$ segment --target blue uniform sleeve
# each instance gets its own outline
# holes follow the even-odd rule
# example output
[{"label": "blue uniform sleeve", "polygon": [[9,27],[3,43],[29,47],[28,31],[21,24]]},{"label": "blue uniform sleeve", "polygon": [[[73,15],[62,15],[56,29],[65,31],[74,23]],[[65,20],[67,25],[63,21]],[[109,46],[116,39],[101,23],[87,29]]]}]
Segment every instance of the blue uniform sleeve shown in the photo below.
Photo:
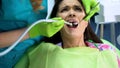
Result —
[{"label": "blue uniform sleeve", "polygon": [[[10,31],[13,30],[23,28],[29,25],[30,24],[31,24],[40,19],[45,19],[45,18],[47,15],[47,0],[43,0],[42,4],[40,5],[44,6],[44,9],[43,10],[39,10],[37,13],[33,11],[33,9],[31,5],[30,0],[0,0],[0,4],[1,2],[0,7],[0,32]],[[17,61],[18,61],[28,48],[38,42],[41,42],[39,41],[43,38],[41,37],[35,37],[37,38],[29,39],[28,39],[19,43],[14,49],[4,56],[0,57],[0,68],[12,68]],[[7,46],[6,48],[0,48],[0,52],[5,51],[3,50],[7,49]]]},{"label": "blue uniform sleeve", "polygon": [[[23,57],[23,55],[28,48],[36,43],[37,43],[44,37],[37,37],[37,38],[25,40],[26,41],[21,42],[11,51],[7,54],[1,57],[0,58],[0,68],[13,68],[13,67],[16,63],[21,57],[22,55]],[[8,48],[8,47],[4,48],[0,48],[0,52],[1,52]]]},{"label": "blue uniform sleeve", "polygon": [[1,4],[0,13],[0,20],[15,20],[19,21],[19,20],[27,22],[29,24],[30,24],[36,21],[37,20],[41,19],[45,19],[45,18],[47,15],[47,0],[43,0],[41,5],[45,8],[41,10],[39,10],[36,12],[34,11],[31,5],[31,4],[30,0],[1,0],[2,6]]}]

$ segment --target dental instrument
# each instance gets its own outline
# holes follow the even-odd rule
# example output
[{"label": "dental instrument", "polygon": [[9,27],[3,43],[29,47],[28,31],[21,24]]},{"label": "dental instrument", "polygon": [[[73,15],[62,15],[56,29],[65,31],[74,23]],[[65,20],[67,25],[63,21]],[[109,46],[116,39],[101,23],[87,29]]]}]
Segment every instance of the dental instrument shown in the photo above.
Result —
[{"label": "dental instrument", "polygon": [[[86,18],[87,18],[88,15],[92,13],[92,9],[93,11],[100,3],[99,1],[89,12],[84,18],[82,18],[80,22]],[[80,23],[74,23],[66,22],[64,23],[72,27],[76,26]]]},{"label": "dental instrument", "polygon": [[[31,28],[38,24],[44,22],[49,22],[47,23],[56,22],[56,20],[48,19],[41,19],[43,20],[39,20],[33,23],[30,27],[26,29],[23,33],[18,39],[17,41],[13,43],[10,47],[5,50],[1,52],[0,51],[0,56],[3,56],[10,52],[22,39],[29,31],[29,30],[33,29]],[[71,23],[65,22],[63,23],[71,25]]]},{"label": "dental instrument", "polygon": [[[49,22],[47,23],[54,22],[55,22],[55,20],[47,19],[41,19],[43,20],[39,20],[35,22],[22,34],[16,42],[12,44],[9,48],[1,52],[0,51],[0,56],[3,56],[10,52],[22,39],[29,31],[30,29],[39,23],[44,22]],[[93,10],[99,5],[99,2],[98,2],[95,7],[94,6],[91,10],[81,21],[85,19],[91,12]],[[80,23],[75,23],[63,22],[66,24],[71,26],[75,26],[79,24]]]}]

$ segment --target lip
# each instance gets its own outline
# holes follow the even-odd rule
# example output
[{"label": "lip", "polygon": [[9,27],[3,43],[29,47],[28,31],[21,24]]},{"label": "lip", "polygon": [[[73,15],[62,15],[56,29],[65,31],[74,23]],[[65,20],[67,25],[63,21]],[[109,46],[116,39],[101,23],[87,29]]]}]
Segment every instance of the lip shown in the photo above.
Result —
[{"label": "lip", "polygon": [[68,19],[67,22],[72,23],[76,23],[78,22],[74,19]]},{"label": "lip", "polygon": [[70,28],[77,28],[78,24],[78,22],[74,19],[70,19],[66,21],[73,24],[72,25],[68,25],[68,24],[66,25]]}]

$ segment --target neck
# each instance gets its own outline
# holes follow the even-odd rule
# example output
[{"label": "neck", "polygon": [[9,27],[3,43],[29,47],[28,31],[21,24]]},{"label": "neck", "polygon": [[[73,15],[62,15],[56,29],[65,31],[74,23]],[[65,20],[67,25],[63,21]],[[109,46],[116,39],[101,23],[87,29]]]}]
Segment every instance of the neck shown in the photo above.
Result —
[{"label": "neck", "polygon": [[83,36],[80,38],[63,38],[63,48],[67,48],[76,47],[86,47]]}]

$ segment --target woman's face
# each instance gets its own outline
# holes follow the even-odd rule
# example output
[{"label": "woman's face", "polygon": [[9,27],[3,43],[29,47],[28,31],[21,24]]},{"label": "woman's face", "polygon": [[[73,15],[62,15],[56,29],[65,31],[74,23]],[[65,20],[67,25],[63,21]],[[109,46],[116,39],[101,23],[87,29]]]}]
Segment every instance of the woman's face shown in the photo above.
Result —
[{"label": "woman's face", "polygon": [[72,23],[78,23],[78,25],[74,27],[70,26],[69,26],[65,24],[61,31],[60,31],[62,36],[64,37],[65,36],[70,37],[74,37],[78,38],[76,37],[80,38],[83,34],[85,30],[86,26],[87,28],[88,22],[84,21],[80,21],[85,17],[85,12],[82,6],[79,2],[78,0],[63,0],[59,6],[57,14],[57,16],[61,17],[66,21]]}]

